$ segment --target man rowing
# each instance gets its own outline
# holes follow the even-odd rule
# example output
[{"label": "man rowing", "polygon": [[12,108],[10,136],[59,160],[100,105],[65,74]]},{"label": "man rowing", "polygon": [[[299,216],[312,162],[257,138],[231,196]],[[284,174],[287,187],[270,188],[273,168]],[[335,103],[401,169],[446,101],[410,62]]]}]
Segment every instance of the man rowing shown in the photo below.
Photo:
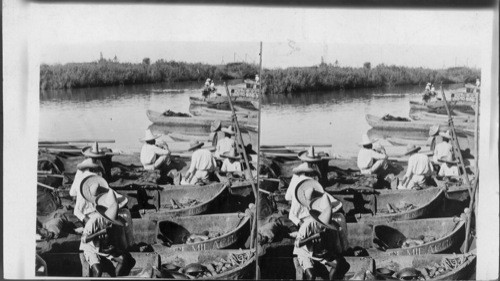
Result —
[{"label": "man rowing", "polygon": [[428,185],[433,173],[433,167],[427,155],[418,152],[422,148],[411,144],[407,146],[407,149],[405,155],[410,155],[408,162],[407,172],[406,172],[398,189],[420,189]]},{"label": "man rowing", "polygon": [[209,181],[213,176],[213,172],[216,170],[217,166],[215,159],[210,151],[206,149],[200,149],[205,144],[202,142],[194,141],[190,143],[190,147],[187,151],[193,151],[191,158],[191,162],[190,167],[185,176],[185,182],[194,185],[194,184],[205,183]]},{"label": "man rowing", "polygon": [[145,136],[142,140],[144,141],[141,151],[140,156],[140,160],[145,170],[150,170],[148,171],[156,170],[160,170],[160,172],[166,172],[167,166],[172,162],[170,157],[171,153],[168,148],[166,144],[162,148],[157,145],[156,140],[159,136],[154,136],[149,129],[145,131]]}]

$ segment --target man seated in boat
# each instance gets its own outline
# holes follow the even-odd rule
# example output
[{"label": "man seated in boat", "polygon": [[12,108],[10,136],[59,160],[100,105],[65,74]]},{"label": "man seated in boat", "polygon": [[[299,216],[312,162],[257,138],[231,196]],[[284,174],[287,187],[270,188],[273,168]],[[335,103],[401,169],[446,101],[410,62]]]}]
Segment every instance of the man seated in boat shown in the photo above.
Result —
[{"label": "man seated in boat", "polygon": [[145,136],[142,140],[144,141],[144,145],[142,147],[140,155],[140,160],[145,170],[160,170],[160,172],[166,172],[167,167],[171,162],[170,156],[171,152],[168,150],[168,146],[164,145],[162,148],[157,145],[156,140],[159,136],[154,136],[149,129],[145,131]]},{"label": "man seated in boat", "polygon": [[408,162],[407,172],[405,174],[400,185],[399,184],[398,189],[420,189],[427,186],[436,184],[431,182],[432,178],[433,171],[433,167],[427,155],[425,154],[418,153],[422,147],[417,147],[411,144],[407,146],[405,155],[410,155]]},{"label": "man seated in boat", "polygon": [[317,180],[317,171],[310,166],[308,162],[305,162],[296,167],[293,170],[293,175],[290,182],[285,195],[285,200],[291,201],[291,206],[289,214],[289,218],[294,224],[298,226],[302,223],[302,219],[308,216],[307,209],[301,205],[295,196],[297,186],[303,181],[308,179],[312,179]]},{"label": "man seated in boat", "polygon": [[362,142],[359,144],[363,145],[358,154],[357,161],[357,165],[360,170],[362,174],[376,174],[378,178],[385,176],[389,167],[387,159],[388,159],[388,155],[386,154],[385,149],[381,146],[374,146],[374,143],[365,133],[362,137]]},{"label": "man seated in boat", "polygon": [[435,147],[433,153],[433,159],[432,161],[435,166],[435,167],[439,169],[440,165],[439,159],[444,158],[453,157],[453,147],[451,143],[450,144],[451,137],[450,132],[449,130],[444,133],[439,133],[439,134],[442,138],[442,142],[438,143]]},{"label": "man seated in boat", "polygon": [[202,142],[194,141],[190,143],[190,147],[187,151],[193,151],[191,158],[191,162],[190,167],[186,174],[184,178],[185,182],[192,184],[205,183],[209,181],[214,178],[214,172],[217,168],[217,163],[216,165],[215,159],[210,151],[206,149],[200,149],[205,144]]},{"label": "man seated in boat", "polygon": [[335,213],[342,209],[342,205],[339,201],[332,203],[327,195],[323,194],[322,196],[314,198],[310,206],[309,215],[300,227],[294,245],[293,254],[297,256],[298,266],[297,270],[303,271],[303,280],[314,280],[318,277],[328,280],[342,279],[349,268],[348,264],[345,260],[342,254],[347,247],[347,239],[344,235],[346,231],[344,222],[340,222],[333,218]]},{"label": "man seated in boat", "polygon": [[209,88],[210,94],[210,96],[215,95],[215,94],[217,90],[217,87],[216,89],[214,81],[212,78],[211,81]]},{"label": "man seated in boat", "polygon": [[96,210],[88,215],[88,219],[84,228],[79,249],[82,250],[86,261],[90,267],[92,273],[92,277],[101,277],[103,272],[107,272],[112,277],[128,275],[135,264],[135,261],[130,254],[124,248],[117,245],[107,234],[111,232],[111,228],[122,230],[126,224],[122,217],[118,217],[119,204],[114,192],[110,189],[98,195],[96,199]]},{"label": "man seated in boat", "polygon": [[236,143],[233,137],[235,134],[235,132],[232,125],[230,125],[230,126],[226,128],[222,128],[221,130],[224,134],[224,138],[218,141],[217,145],[216,146],[215,157],[219,159],[220,159],[221,155],[227,152],[234,151],[236,150]]},{"label": "man seated in boat", "polygon": [[221,172],[225,173],[230,174],[236,173],[237,174],[242,172],[241,157],[240,155],[236,155],[234,150],[232,150],[222,154],[221,156],[224,160],[222,164],[221,171]]},{"label": "man seated in boat", "polygon": [[[95,143],[91,146],[84,147],[82,150],[82,155],[87,159],[92,159],[93,162],[97,163],[101,166],[102,170],[101,172],[103,177],[108,180],[110,179],[111,167],[111,157],[107,156],[105,151],[99,148],[98,142],[93,142]],[[77,172],[75,176],[76,181],[78,176],[81,180],[81,173]]]},{"label": "man seated in boat", "polygon": [[422,98],[423,102],[427,103],[430,100],[431,96],[430,92],[431,90],[431,83],[427,83],[427,85],[426,85],[424,93]]},{"label": "man seated in boat", "polygon": [[[320,155],[315,152],[314,146],[310,146],[307,150],[302,151],[297,154],[298,158],[304,163],[305,163],[315,171],[316,175],[316,180],[323,184],[326,184],[327,178],[328,161],[324,161]],[[293,175],[292,178],[293,180]]]},{"label": "man seated in boat", "polygon": [[208,98],[209,97],[211,93],[210,88],[210,83],[211,79],[209,78],[207,78],[206,83],[205,81],[204,88],[202,90],[202,95],[204,99]]},{"label": "man seated in boat", "polygon": [[459,173],[458,162],[450,155],[438,159],[440,160],[438,161],[442,163],[439,170],[438,176],[440,177],[444,177],[457,178],[461,175]]}]

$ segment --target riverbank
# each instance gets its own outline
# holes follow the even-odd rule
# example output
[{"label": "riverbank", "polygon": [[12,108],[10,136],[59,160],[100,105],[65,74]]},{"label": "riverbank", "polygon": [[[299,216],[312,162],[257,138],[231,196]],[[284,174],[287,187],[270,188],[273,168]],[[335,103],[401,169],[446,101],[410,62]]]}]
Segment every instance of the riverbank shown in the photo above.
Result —
[{"label": "riverbank", "polygon": [[263,76],[264,83],[263,87],[263,91],[265,95],[294,94],[304,92],[372,88],[417,85],[422,85],[422,90],[426,83],[430,82],[436,84],[437,87],[439,83],[447,84],[462,83],[474,83],[476,78],[480,77],[480,70],[464,67],[458,67],[443,69],[414,68],[391,65],[391,66],[380,64],[373,68],[371,67],[370,63],[365,63],[363,67],[358,68],[348,67],[341,67],[330,64],[322,64],[318,66],[308,67],[294,67],[283,69],[278,69],[266,70]]},{"label": "riverbank", "polygon": [[74,63],[50,65],[44,64],[40,65],[40,90],[69,89],[107,86],[130,85],[169,82],[176,82],[193,81],[204,82],[206,78],[213,78],[217,84],[222,80],[253,78],[258,69],[257,65],[242,63],[230,63],[223,65],[213,65],[198,63],[190,63],[159,60],[151,64],[149,59],[145,58],[142,63],[121,63],[114,60],[110,60],[102,59],[96,62],[84,63]]}]

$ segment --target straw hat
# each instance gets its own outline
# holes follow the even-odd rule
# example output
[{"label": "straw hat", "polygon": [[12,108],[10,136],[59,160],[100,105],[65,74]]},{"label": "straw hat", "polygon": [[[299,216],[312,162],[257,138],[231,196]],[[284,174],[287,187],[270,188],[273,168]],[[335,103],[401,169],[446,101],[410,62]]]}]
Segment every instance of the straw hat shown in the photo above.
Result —
[{"label": "straw hat", "polygon": [[409,155],[417,152],[420,151],[421,147],[418,147],[412,144],[409,144],[406,149],[406,151],[404,155]]},{"label": "straw hat", "polygon": [[298,153],[298,158],[303,161],[308,162],[316,162],[321,160],[321,158],[319,155],[315,154],[314,148],[312,145],[308,150],[302,151]]},{"label": "straw hat", "polygon": [[201,147],[205,144],[204,143],[196,140],[195,141],[191,141],[190,144],[190,149],[189,147],[188,151],[191,151]]},{"label": "straw hat", "polygon": [[214,132],[220,129],[221,127],[221,121],[219,120],[214,120],[212,123],[210,128],[211,132]]},{"label": "straw hat", "polygon": [[234,135],[235,133],[235,132],[232,125],[230,125],[230,126],[226,128],[222,128],[221,131],[229,134]]},{"label": "straw hat", "polygon": [[[339,225],[331,220],[333,211],[332,210],[332,204],[329,197],[325,194],[311,203],[311,208],[309,211],[309,213],[313,219],[322,225],[330,229],[339,230]],[[335,209],[338,210],[342,205],[337,203]],[[339,203],[341,202],[335,201]]]},{"label": "straw hat", "polygon": [[434,125],[430,127],[429,130],[429,136],[432,136],[430,137],[434,136],[439,133],[439,125]]},{"label": "straw hat", "polygon": [[231,150],[226,152],[219,156],[223,157],[221,158],[226,158],[234,160],[239,160],[241,159],[241,155],[235,155],[235,152],[232,148]]},{"label": "straw hat", "polygon": [[307,164],[309,163],[303,163],[296,167],[292,170],[294,174],[301,173],[307,173],[316,171]]},{"label": "straw hat", "polygon": [[302,206],[309,207],[311,202],[318,197],[321,197],[325,193],[323,187],[316,181],[308,178],[301,181],[297,186],[295,190],[295,198]]},{"label": "straw hat", "polygon": [[99,195],[96,200],[96,211],[106,219],[112,223],[121,226],[125,225],[123,221],[117,219],[118,209],[119,209],[118,202],[114,192],[111,189],[106,192]]},{"label": "straw hat", "polygon": [[[317,198],[311,202],[310,209],[319,210],[320,210],[327,206],[330,206],[332,213],[335,213],[341,210],[343,206],[341,202],[334,198],[332,203],[331,198],[333,197],[328,196],[329,195],[325,193],[323,196]],[[328,205],[326,204],[326,200],[328,200]],[[327,199],[323,198],[327,197]]]},{"label": "straw hat", "polygon": [[369,135],[364,134],[362,135],[362,139],[361,143],[358,143],[363,146],[366,145],[372,144],[376,141],[372,141],[368,136]]},{"label": "straw hat", "polygon": [[[84,199],[92,203],[96,204],[97,197],[102,194],[107,192],[112,189],[110,189],[108,183],[102,177],[95,175],[90,175],[83,179],[80,185],[80,193]],[[128,199],[124,196],[113,191],[112,192],[116,194],[114,195],[117,199],[119,203],[120,208],[124,207],[128,202]]]},{"label": "straw hat", "polygon": [[77,169],[79,170],[90,169],[101,168],[103,171],[104,169],[100,162],[95,162],[92,158],[88,158],[81,162],[82,163],[77,164]]},{"label": "straw hat", "polygon": [[141,140],[144,141],[148,141],[156,139],[160,137],[161,136],[156,136],[151,132],[152,131],[148,129],[146,130],[145,131],[145,137]]},{"label": "straw hat", "polygon": [[87,157],[94,158],[98,158],[106,156],[105,152],[99,149],[98,143],[96,141],[92,146],[88,146],[83,148],[82,150],[82,154]]},{"label": "straw hat", "polygon": [[444,138],[449,139],[453,138],[452,137],[449,130],[448,130],[444,133],[440,133],[439,135]]},{"label": "straw hat", "polygon": [[458,164],[458,161],[452,156],[454,155],[449,154],[449,155],[441,157],[442,158],[438,159],[439,162],[446,163],[454,165],[454,164]]}]

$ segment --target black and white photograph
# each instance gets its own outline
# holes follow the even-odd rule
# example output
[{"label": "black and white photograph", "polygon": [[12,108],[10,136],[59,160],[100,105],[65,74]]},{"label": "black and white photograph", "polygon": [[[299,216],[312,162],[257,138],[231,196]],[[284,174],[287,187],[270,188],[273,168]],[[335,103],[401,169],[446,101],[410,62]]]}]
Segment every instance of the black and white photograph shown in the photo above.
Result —
[{"label": "black and white photograph", "polygon": [[3,169],[3,277],[10,279],[85,279],[92,278],[262,280],[490,280],[498,279],[498,11],[484,5],[448,6],[316,6],[251,3],[179,4],[141,1],[124,3],[17,1],[3,1],[3,106],[4,130]]}]

